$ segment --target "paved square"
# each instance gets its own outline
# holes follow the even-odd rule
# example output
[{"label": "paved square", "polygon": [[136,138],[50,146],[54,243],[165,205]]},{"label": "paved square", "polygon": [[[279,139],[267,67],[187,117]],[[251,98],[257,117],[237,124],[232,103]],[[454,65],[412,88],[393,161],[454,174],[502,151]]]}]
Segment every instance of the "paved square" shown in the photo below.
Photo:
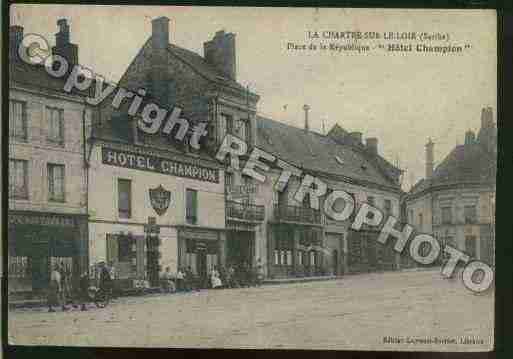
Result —
[{"label": "paved square", "polygon": [[[349,349],[482,351],[493,349],[494,294],[476,295],[465,289],[459,281],[442,279],[438,271],[410,271],[405,272],[367,274],[348,276],[341,280],[264,286],[259,288],[208,290],[194,293],[120,298],[104,309],[92,309],[86,312],[79,311],[47,313],[45,309],[29,309],[9,312],[9,338],[13,344],[149,347],[183,347]],[[412,344],[407,342],[426,340],[455,340],[456,344]],[[402,343],[382,343],[385,336],[402,339]]]}]

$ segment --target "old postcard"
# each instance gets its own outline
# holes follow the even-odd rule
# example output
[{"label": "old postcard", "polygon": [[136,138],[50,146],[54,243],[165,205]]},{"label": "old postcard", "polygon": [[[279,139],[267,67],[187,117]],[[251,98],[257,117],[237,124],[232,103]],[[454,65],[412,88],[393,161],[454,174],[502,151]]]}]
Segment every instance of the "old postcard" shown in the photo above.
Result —
[{"label": "old postcard", "polygon": [[241,348],[424,351],[489,351],[494,349],[495,204],[497,149],[497,14],[490,10],[367,9],[53,5],[17,4],[10,7],[9,46],[9,129],[8,248],[8,335],[10,344],[120,347]]}]

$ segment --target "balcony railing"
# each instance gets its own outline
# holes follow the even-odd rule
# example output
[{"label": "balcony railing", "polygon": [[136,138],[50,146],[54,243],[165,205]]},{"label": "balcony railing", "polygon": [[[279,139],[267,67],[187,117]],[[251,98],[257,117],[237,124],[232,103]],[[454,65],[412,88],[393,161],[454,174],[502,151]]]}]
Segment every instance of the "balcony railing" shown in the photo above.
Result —
[{"label": "balcony railing", "polygon": [[321,224],[321,214],[319,210],[308,208],[294,206],[276,205],[274,207],[274,218],[279,221],[285,221],[301,223]]},{"label": "balcony railing", "polygon": [[226,205],[227,211],[227,215],[229,218],[233,218],[241,220],[254,221],[263,221],[265,217],[265,211],[264,206],[259,205],[255,205],[243,203],[239,203],[232,201],[227,201]]}]

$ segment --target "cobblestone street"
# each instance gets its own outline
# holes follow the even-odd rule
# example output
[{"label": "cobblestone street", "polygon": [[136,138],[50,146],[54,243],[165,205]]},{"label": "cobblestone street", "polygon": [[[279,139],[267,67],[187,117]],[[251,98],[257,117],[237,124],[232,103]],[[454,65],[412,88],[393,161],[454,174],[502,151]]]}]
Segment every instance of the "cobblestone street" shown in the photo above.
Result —
[{"label": "cobblestone street", "polygon": [[[9,337],[12,344],[104,346],[201,347],[225,347],[331,349],[436,350],[467,351],[492,350],[494,294],[474,295],[458,281],[443,280],[438,271],[407,272],[353,275],[340,280],[263,286],[259,288],[212,290],[183,294],[119,298],[105,309],[92,309],[86,312],[77,311],[49,313],[44,309],[26,309],[9,312]],[[453,338],[458,342],[464,338],[475,338],[483,344],[383,344],[383,336],[427,339],[436,337],[442,339]]]}]

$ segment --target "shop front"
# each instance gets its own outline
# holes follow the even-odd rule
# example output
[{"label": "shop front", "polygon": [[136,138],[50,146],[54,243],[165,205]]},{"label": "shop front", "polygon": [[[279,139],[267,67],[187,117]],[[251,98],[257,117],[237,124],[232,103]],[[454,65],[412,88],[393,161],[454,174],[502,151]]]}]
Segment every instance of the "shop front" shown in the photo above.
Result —
[{"label": "shop front", "polygon": [[178,244],[179,248],[178,257],[178,266],[183,270],[190,270],[197,279],[197,284],[202,288],[207,288],[209,285],[209,274],[214,267],[224,266],[225,240],[224,241],[225,233],[217,230],[201,228],[187,228],[183,227],[178,229]]},{"label": "shop front", "polygon": [[349,230],[348,237],[348,252],[347,259],[348,271],[352,273],[368,272],[392,270],[395,270],[397,266],[397,257],[396,253],[393,249],[393,241],[389,241],[385,246],[377,241],[379,232],[375,230],[361,230],[359,231]]},{"label": "shop front", "polygon": [[9,211],[8,218],[8,286],[10,294],[17,294],[44,295],[49,285],[51,269],[57,264],[62,265],[65,271],[69,273],[73,284],[79,277],[81,272],[88,269],[87,248],[87,216],[24,211]]},{"label": "shop front", "polygon": [[272,249],[270,252],[270,275],[275,278],[286,277],[294,277],[319,276],[329,274],[329,270],[326,266],[326,257],[331,251],[323,245],[323,236],[322,227],[304,226],[292,224],[273,224],[271,234]]}]

